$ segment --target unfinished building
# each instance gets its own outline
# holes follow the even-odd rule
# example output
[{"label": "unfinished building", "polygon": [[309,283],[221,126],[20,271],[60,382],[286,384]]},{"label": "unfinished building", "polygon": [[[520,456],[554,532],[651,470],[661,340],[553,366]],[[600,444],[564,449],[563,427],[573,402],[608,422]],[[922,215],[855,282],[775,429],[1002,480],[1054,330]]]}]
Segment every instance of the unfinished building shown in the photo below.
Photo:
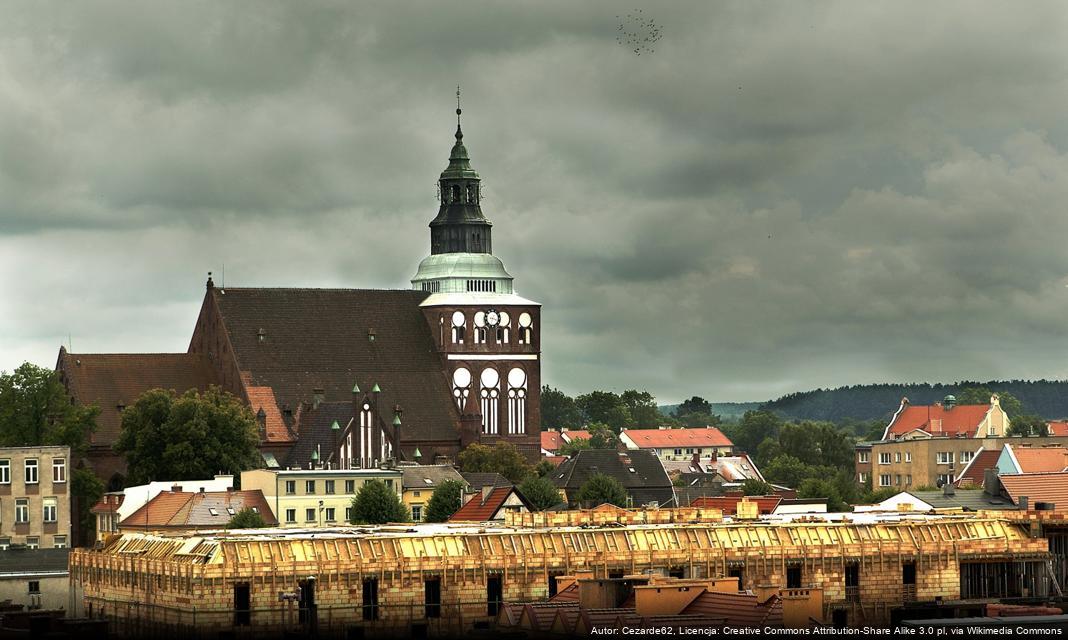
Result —
[{"label": "unfinished building", "polygon": [[385,635],[444,635],[493,626],[505,603],[529,602],[554,596],[558,577],[581,573],[608,580],[646,573],[689,579],[736,577],[744,590],[781,589],[785,598],[813,588],[821,591],[823,621],[841,624],[888,623],[892,611],[909,602],[999,599],[1018,594],[1042,596],[1059,589],[1053,580],[1048,542],[1024,522],[993,516],[890,515],[865,521],[771,523],[737,519],[725,521],[717,510],[612,511],[511,514],[504,524],[410,525],[304,530],[267,529],[174,535],[129,533],[111,538],[99,549],[76,549],[71,556],[71,579],[84,588],[87,613],[110,618],[114,634],[188,636],[203,631],[232,630],[237,636],[301,630],[346,637]]}]

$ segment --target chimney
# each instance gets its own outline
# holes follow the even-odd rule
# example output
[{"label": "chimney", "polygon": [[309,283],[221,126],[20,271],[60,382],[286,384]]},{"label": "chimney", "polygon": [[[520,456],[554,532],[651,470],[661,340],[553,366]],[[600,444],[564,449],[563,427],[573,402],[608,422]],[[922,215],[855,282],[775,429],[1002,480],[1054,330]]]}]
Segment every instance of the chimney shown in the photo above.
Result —
[{"label": "chimney", "polygon": [[494,488],[494,485],[484,485],[481,489],[481,500],[483,505],[487,501]]},{"label": "chimney", "polygon": [[321,403],[323,403],[325,399],[325,392],[323,388],[313,388],[313,409],[317,410]]},{"label": "chimney", "polygon": [[778,586],[766,584],[755,585],[753,590],[757,598],[757,603],[764,604],[772,597],[778,595],[780,590]]},{"label": "chimney", "polygon": [[182,488],[181,485],[175,484],[171,486],[171,492],[177,493],[182,492]]},{"label": "chimney", "polygon": [[1020,511],[1027,511],[1029,508],[1029,496],[1020,496],[1017,502],[1017,505]]},{"label": "chimney", "polygon": [[260,407],[256,415],[256,420],[258,424],[259,435],[261,439],[265,439],[266,435],[266,413],[262,406]]},{"label": "chimney", "polygon": [[999,495],[1000,489],[1000,484],[998,470],[996,469],[986,469],[984,472],[984,491],[986,494],[994,496]]},{"label": "chimney", "polygon": [[955,485],[951,478],[951,482],[946,482],[943,486],[943,495],[946,497],[950,497],[955,495]]},{"label": "chimney", "polygon": [[691,464],[694,467],[698,470],[698,472],[702,471],[700,459],[700,454],[695,452],[692,457]]}]

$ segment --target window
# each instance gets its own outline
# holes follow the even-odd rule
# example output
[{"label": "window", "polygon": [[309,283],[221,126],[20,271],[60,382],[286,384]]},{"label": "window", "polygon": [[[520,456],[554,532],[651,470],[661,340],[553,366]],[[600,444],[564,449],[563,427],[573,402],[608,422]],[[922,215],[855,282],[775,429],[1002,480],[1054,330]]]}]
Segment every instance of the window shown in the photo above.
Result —
[{"label": "window", "polygon": [[896,486],[901,486],[902,480],[902,475],[900,474],[896,474],[895,481]]},{"label": "window", "polygon": [[376,577],[363,580],[362,591],[362,616],[363,620],[378,620],[378,586]]},{"label": "window", "polygon": [[250,624],[251,610],[250,587],[248,583],[238,583],[233,586],[234,592],[233,602],[234,608],[234,626],[247,626]]},{"label": "window", "polygon": [[482,416],[482,433],[493,434],[499,433],[498,417],[499,413],[498,409],[500,394],[500,375],[496,369],[490,367],[483,370],[480,375],[480,404]]},{"label": "window", "polygon": [[846,600],[850,602],[859,602],[859,564],[852,563],[845,566],[845,579]]},{"label": "window", "polygon": [[901,461],[901,453],[899,452],[895,452],[894,455],[894,462],[896,463],[900,463]]},{"label": "window", "polygon": [[424,581],[425,603],[425,616],[428,618],[439,618],[441,615],[441,587],[440,578],[432,578]]},{"label": "window", "polygon": [[421,491],[414,491],[413,493],[413,497],[421,497]]},{"label": "window", "polygon": [[688,455],[692,455],[694,451],[693,448],[687,448],[686,450],[686,454]]},{"label": "window", "polygon": [[26,544],[27,548],[32,549],[39,549],[39,537],[34,536],[26,538]]},{"label": "window", "polygon": [[858,462],[863,464],[870,463],[870,452],[864,451],[858,452]]},{"label": "window", "polygon": [[937,452],[937,464],[949,464],[953,463],[953,452]]},{"label": "window", "polygon": [[285,493],[288,495],[294,495],[296,492],[295,485],[296,487],[296,482],[288,479],[285,483]]},{"label": "window", "polygon": [[495,575],[489,577],[487,581],[487,615],[492,616],[497,616],[503,602],[503,589],[502,576]]},{"label": "window", "polygon": [[34,484],[38,483],[38,459],[26,459],[24,467],[25,473],[24,480],[26,484]]},{"label": "window", "polygon": [[307,522],[312,522],[316,520],[316,510],[313,508],[306,508],[306,514],[305,518]]},{"label": "window", "polygon": [[386,479],[385,482],[386,486],[391,490],[394,488],[392,479]]},{"label": "window", "polygon": [[913,475],[909,474],[906,477],[906,486],[911,486],[912,484],[912,476]]},{"label": "window", "polygon": [[43,501],[43,521],[47,523],[57,522],[57,498],[45,498]]},{"label": "window", "polygon": [[0,538],[0,550],[5,551],[9,549],[11,542],[9,537]]},{"label": "window", "polygon": [[859,473],[858,476],[858,482],[862,484],[865,484],[868,480],[868,474],[864,473]]},{"label": "window", "polygon": [[944,486],[953,482],[952,475],[948,474],[938,474],[937,479],[939,486]]},{"label": "window", "polygon": [[345,510],[345,521],[347,522],[351,522],[352,518],[352,508],[350,507],[346,507]]},{"label": "window", "polygon": [[325,488],[324,490],[326,494],[335,494],[335,480],[325,480]]},{"label": "window", "polygon": [[682,454],[682,449],[674,449],[674,455],[679,456],[683,455]]},{"label": "window", "polygon": [[884,452],[879,454],[879,464],[890,464],[891,460],[891,454],[888,452]]},{"label": "window", "polygon": [[531,344],[532,340],[532,318],[529,313],[524,312],[519,315],[519,344]]},{"label": "window", "polygon": [[912,461],[912,456],[911,452],[905,452],[905,462],[907,463],[911,463]]},{"label": "window", "polygon": [[335,522],[335,508],[331,507],[325,509],[325,520],[328,522]]},{"label": "window", "polygon": [[959,453],[959,462],[963,464],[970,462],[974,456],[974,452],[967,451]]},{"label": "window", "polygon": [[57,535],[53,537],[53,547],[59,549],[67,548],[67,537],[64,535]]},{"label": "window", "polygon": [[28,499],[22,498],[16,500],[16,524],[24,524],[29,522],[29,512]]},{"label": "window", "polygon": [[10,484],[10,459],[0,460],[0,484]]},{"label": "window", "polygon": [[286,523],[296,523],[296,509],[286,509]]},{"label": "window", "polygon": [[40,586],[39,581],[28,581],[28,595],[40,595]]},{"label": "window", "polygon": [[802,566],[793,566],[791,567],[787,567],[786,584],[786,589],[798,589],[802,588]]},{"label": "window", "polygon": [[464,315],[461,311],[455,311],[452,317],[452,344],[464,344],[465,330],[466,319]]},{"label": "window", "polygon": [[355,480],[345,480],[345,492],[348,494],[355,494]]},{"label": "window", "polygon": [[66,461],[62,458],[54,458],[52,462],[52,479],[53,483],[66,483]]},{"label": "window", "polygon": [[314,495],[316,492],[315,484],[315,480],[306,480],[306,487],[305,492],[309,495]]},{"label": "window", "polygon": [[463,413],[472,382],[472,376],[469,369],[462,367],[458,367],[453,373],[452,379],[453,385],[453,392],[454,401],[458,409]]},{"label": "window", "polygon": [[217,509],[213,507],[209,507],[208,511],[211,516],[217,516],[220,514],[219,513]]},{"label": "window", "polygon": [[412,505],[411,509],[412,517],[413,521],[421,521],[422,519],[421,515],[422,505]]},{"label": "window", "polygon": [[887,487],[891,486],[891,474],[881,474],[880,477],[880,487]]}]

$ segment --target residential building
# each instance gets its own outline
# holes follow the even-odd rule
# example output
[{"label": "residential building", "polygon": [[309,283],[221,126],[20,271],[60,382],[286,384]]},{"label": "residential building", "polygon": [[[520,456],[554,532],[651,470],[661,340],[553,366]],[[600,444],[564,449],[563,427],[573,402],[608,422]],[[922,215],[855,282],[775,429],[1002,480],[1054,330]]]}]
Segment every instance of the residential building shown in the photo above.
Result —
[{"label": "residential building", "polygon": [[692,459],[695,455],[703,457],[716,455],[725,456],[733,452],[733,443],[716,427],[709,426],[702,428],[673,429],[666,427],[655,429],[623,429],[620,434],[620,441],[629,449],[634,450],[638,449],[652,452],[663,460],[683,461]]},{"label": "residential building", "polygon": [[513,486],[513,483],[502,475],[495,472],[461,472],[461,476],[467,484],[469,492],[476,493],[482,492],[484,488],[508,487]]},{"label": "residential building", "polygon": [[100,542],[119,531],[119,523],[138,509],[145,505],[162,492],[176,490],[189,493],[196,492],[222,492],[233,488],[234,476],[227,474],[216,474],[213,479],[173,481],[158,481],[126,488],[120,491],[108,492],[90,509],[96,519],[96,540]]},{"label": "residential building", "polygon": [[739,485],[746,480],[753,480],[766,481],[755,463],[747,454],[743,453],[727,456],[719,456],[713,453],[708,459],[698,459],[699,454],[695,453],[690,460],[663,460],[662,463],[671,478],[681,475],[688,477],[694,477],[690,474],[703,474],[707,476],[719,475],[727,485]]},{"label": "residential building", "polygon": [[504,521],[506,513],[521,513],[533,511],[535,509],[514,486],[493,487],[485,486],[480,492],[467,495],[464,503],[447,521],[452,522],[477,522]]},{"label": "residential building", "polygon": [[374,468],[389,460],[438,462],[439,458],[454,460],[459,451],[473,443],[510,442],[533,462],[539,458],[541,370],[541,304],[517,295],[513,277],[493,251],[493,226],[483,212],[481,183],[458,126],[445,169],[438,178],[438,211],[429,224],[430,253],[419,263],[408,290],[221,287],[209,276],[186,354],[76,354],[60,347],[56,367],[73,401],[102,407],[88,459],[94,470],[114,491],[124,486],[125,462],[111,449],[118,437],[123,409],[149,389],[202,390],[216,384],[248,405],[259,424],[260,450],[268,466],[308,468],[312,448],[323,465]]},{"label": "residential building", "polygon": [[943,488],[934,490],[915,490],[903,491],[873,505],[858,505],[853,508],[856,513],[871,512],[900,512],[963,511],[967,512],[988,511],[1014,511],[1019,508],[1013,501],[996,490],[992,491],[981,489],[958,489],[952,484],[947,484]]},{"label": "residential building", "polygon": [[872,442],[858,442],[855,446],[855,466],[857,482],[861,484],[866,484],[872,481],[872,470],[873,466],[871,460]]},{"label": "residential building", "polygon": [[1056,421],[1051,421],[1047,422],[1048,435],[1053,436],[1068,436],[1068,421],[1064,420],[1060,420]]},{"label": "residential building", "polygon": [[241,488],[261,491],[277,518],[280,527],[289,528],[329,527],[350,522],[352,500],[363,485],[370,481],[382,481],[402,498],[403,472],[397,469],[368,468],[364,469],[260,469],[241,472]]},{"label": "residential building", "polygon": [[172,490],[159,493],[119,523],[119,532],[144,531],[161,532],[214,530],[226,527],[232,518],[245,509],[250,509],[261,516],[267,526],[278,526],[278,521],[261,491],[256,489],[186,492],[176,485]]},{"label": "residential building", "polygon": [[455,481],[465,488],[469,485],[452,465],[406,465],[398,467],[402,474],[402,500],[409,509],[413,521],[418,522],[423,520],[426,505],[435,490],[445,481]]},{"label": "residential building", "polygon": [[1068,447],[1056,444],[1048,444],[1044,446],[1035,447],[1027,443],[1005,443],[999,456],[996,465],[999,475],[1016,474],[1048,473],[1065,471],[1068,466]]},{"label": "residential building", "polygon": [[558,430],[548,430],[540,432],[541,448],[541,452],[543,456],[554,456],[563,445],[572,442],[580,440],[589,440],[591,436],[589,432],[585,430],[570,430],[566,428]]},{"label": "residential building", "polygon": [[561,464],[553,474],[553,480],[557,487],[562,490],[565,500],[572,505],[578,504],[577,494],[585,482],[595,475],[602,474],[615,479],[624,487],[632,506],[659,505],[669,505],[674,503],[673,485],[660,458],[650,451],[640,450],[630,450],[623,452],[605,449],[584,449],[577,452],[575,456]]},{"label": "residential building", "polygon": [[72,589],[68,569],[69,547],[59,549],[53,548],[34,550],[22,548],[0,551],[0,602],[5,610],[12,605],[20,606],[26,609],[63,609],[75,616],[82,615],[82,595],[80,589]]},{"label": "residential building", "polygon": [[70,449],[64,446],[0,447],[0,552],[16,545],[32,549],[67,548],[73,546],[70,482]]},{"label": "residential building", "polygon": [[903,398],[899,407],[884,432],[882,440],[890,440],[941,437],[987,438],[1006,436],[1009,425],[1009,418],[1000,405],[997,394],[991,396],[989,405],[957,405],[955,397],[951,395],[945,397],[943,402],[932,405],[911,405],[907,398]]}]

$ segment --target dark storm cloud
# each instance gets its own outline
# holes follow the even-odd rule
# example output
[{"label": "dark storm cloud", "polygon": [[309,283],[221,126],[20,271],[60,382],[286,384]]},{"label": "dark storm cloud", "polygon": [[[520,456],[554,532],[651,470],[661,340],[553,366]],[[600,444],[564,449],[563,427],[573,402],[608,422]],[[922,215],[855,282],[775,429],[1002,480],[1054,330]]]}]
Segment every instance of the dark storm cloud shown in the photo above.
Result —
[{"label": "dark storm cloud", "polygon": [[10,4],[0,27],[0,271],[0,370],[28,359],[49,366],[69,333],[77,351],[185,350],[208,270],[241,285],[404,287],[428,248],[426,225],[435,212],[434,185],[452,142],[454,85],[464,85],[465,141],[485,182],[485,211],[495,223],[496,247],[524,295],[545,303],[545,380],[574,393],[596,388],[647,387],[665,401],[696,393],[720,400],[762,399],[797,389],[872,381],[1065,376],[1068,215],[1068,128],[1065,123],[1068,10],[1060,3],[1032,3],[1024,10],[992,3],[683,3],[643,8],[664,30],[654,52],[637,55],[616,43],[619,3],[86,2],[74,4]]}]

